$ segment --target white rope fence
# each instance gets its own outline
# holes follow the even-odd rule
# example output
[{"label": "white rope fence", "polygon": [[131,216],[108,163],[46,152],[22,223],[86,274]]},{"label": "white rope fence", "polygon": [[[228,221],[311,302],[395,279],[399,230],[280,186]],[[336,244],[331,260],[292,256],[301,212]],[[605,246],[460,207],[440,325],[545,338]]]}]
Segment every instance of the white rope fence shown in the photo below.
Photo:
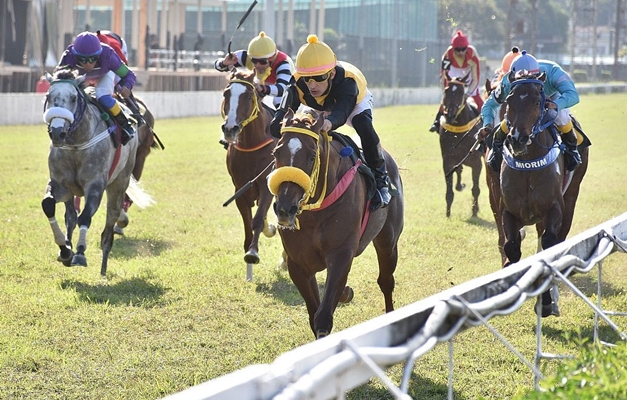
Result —
[{"label": "white rope fence", "polygon": [[[627,213],[509,267],[470,281],[405,307],[285,353],[270,364],[251,366],[167,397],[167,400],[269,399],[280,400],[345,398],[346,391],[366,383],[373,377],[378,377],[396,399],[411,399],[407,392],[412,371],[416,360],[442,342],[448,342],[449,358],[448,397],[452,399],[454,335],[470,328],[484,325],[533,372],[536,386],[542,377],[539,366],[542,359],[564,358],[569,356],[543,353],[541,349],[541,316],[536,325],[537,345],[534,363],[527,360],[487,321],[496,315],[512,315],[526,300],[538,297],[549,288],[557,296],[556,283],[563,283],[595,311],[594,328],[594,339],[598,341],[598,318],[602,319],[626,341],[627,337],[610,319],[608,315],[627,315],[623,313],[601,310],[601,275],[602,261],[613,252],[627,252]],[[582,274],[589,273],[598,264],[598,301],[595,306],[568,278],[574,272]],[[384,368],[405,362],[401,383],[398,387],[385,375]]]}]

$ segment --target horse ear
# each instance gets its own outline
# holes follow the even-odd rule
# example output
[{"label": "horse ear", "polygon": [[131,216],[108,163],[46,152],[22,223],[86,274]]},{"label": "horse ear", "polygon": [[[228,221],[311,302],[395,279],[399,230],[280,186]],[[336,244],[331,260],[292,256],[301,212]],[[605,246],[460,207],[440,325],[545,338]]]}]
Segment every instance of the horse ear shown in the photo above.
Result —
[{"label": "horse ear", "polygon": [[508,76],[508,80],[509,82],[513,82],[515,79],[515,73],[516,72],[512,71],[510,72],[509,72]]},{"label": "horse ear", "polygon": [[44,76],[46,80],[47,80],[49,84],[50,83],[53,81],[53,77],[50,73],[46,71]]},{"label": "horse ear", "polygon": [[469,72],[460,80],[465,83],[466,83],[470,75],[470,72]]},{"label": "horse ear", "polygon": [[84,83],[86,78],[85,75],[81,75],[76,78],[76,83],[80,86]]},{"label": "horse ear", "polygon": [[544,82],[546,79],[546,73],[544,72],[542,72],[538,77],[537,79]]},{"label": "horse ear", "polygon": [[292,120],[294,116],[294,111],[290,108],[288,108],[287,112],[284,117],[283,120],[284,121],[283,126],[287,126]]},{"label": "horse ear", "polygon": [[449,74],[447,69],[445,72],[445,78],[447,82],[450,82],[452,79]]},{"label": "horse ear", "polygon": [[324,123],[325,118],[324,113],[320,113],[316,116],[316,120],[315,123],[311,128],[312,131],[316,132],[320,132],[321,129]]}]

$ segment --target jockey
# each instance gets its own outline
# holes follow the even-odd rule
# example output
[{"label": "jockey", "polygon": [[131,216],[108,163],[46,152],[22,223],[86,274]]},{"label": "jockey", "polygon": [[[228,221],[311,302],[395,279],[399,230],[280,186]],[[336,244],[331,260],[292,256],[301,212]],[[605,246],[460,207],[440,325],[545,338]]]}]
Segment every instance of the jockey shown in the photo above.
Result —
[{"label": "jockey", "polygon": [[[573,125],[570,115],[569,108],[579,103],[579,96],[572,79],[557,63],[546,60],[538,60],[524,50],[512,63],[510,73],[503,76],[499,87],[491,93],[482,110],[483,127],[478,137],[484,137],[493,131],[493,124],[498,107],[504,102],[511,89],[511,82],[517,73],[538,76],[543,73],[547,75],[544,84],[544,91],[547,99],[546,106],[550,117],[555,119],[555,124],[566,147],[565,154],[566,170],[573,171],[582,161],[577,146],[577,137],[573,130]],[[487,161],[493,170],[498,171],[501,165],[503,141],[508,131],[507,122],[503,121],[494,132],[493,147]]]},{"label": "jockey", "polygon": [[101,42],[107,44],[114,49],[116,53],[124,63],[128,65],[128,52],[127,45],[125,41],[122,37],[115,33],[111,31],[105,30],[98,30],[96,33],[98,37]]},{"label": "jockey", "polygon": [[[440,78],[444,88],[448,85],[447,76],[451,78],[461,78],[469,74],[467,94],[474,99],[479,111],[481,110],[483,103],[479,90],[480,68],[479,56],[474,46],[470,45],[468,39],[462,32],[458,30],[451,40],[451,44],[443,54],[441,63]],[[434,132],[438,132],[440,127],[440,118],[443,114],[442,104],[441,104],[435,119],[429,131]]]},{"label": "jockey", "polygon": [[214,65],[216,70],[224,72],[237,67],[244,67],[255,72],[255,87],[257,91],[262,97],[267,95],[273,97],[273,103],[276,109],[279,105],[282,97],[287,85],[293,82],[294,63],[286,53],[277,50],[275,42],[262,31],[254,38],[250,42],[247,50],[241,50],[228,54],[225,58],[221,58],[216,61]]},{"label": "jockey", "polygon": [[493,91],[500,83],[504,75],[510,71],[512,62],[520,55],[520,51],[518,47],[514,45],[510,52],[506,53],[502,60],[501,67],[495,70],[495,74],[491,82],[492,87]]},{"label": "jockey", "polygon": [[85,74],[86,82],[94,83],[96,97],[99,103],[107,109],[122,129],[122,136],[121,141],[124,146],[134,135],[134,128],[121,109],[119,105],[112,96],[114,92],[115,78],[119,77],[120,94],[125,98],[129,97],[136,80],[135,74],[131,71],[110,46],[101,43],[96,34],[89,32],[81,32],[64,52],[58,65],[55,70],[66,68],[78,69],[79,73]]},{"label": "jockey", "polygon": [[387,206],[392,198],[389,191],[390,184],[379,138],[373,126],[372,119],[373,98],[371,93],[367,88],[367,81],[359,69],[346,62],[338,62],[332,49],[326,44],[319,41],[317,35],[309,35],[306,42],[297,52],[295,82],[288,87],[271,124],[271,133],[276,137],[280,137],[281,122],[288,109],[297,110],[301,104],[323,112],[325,117],[322,130],[327,132],[346,124],[353,127],[360,137],[366,162],[372,170],[375,177],[379,198],[373,201],[372,209]]}]

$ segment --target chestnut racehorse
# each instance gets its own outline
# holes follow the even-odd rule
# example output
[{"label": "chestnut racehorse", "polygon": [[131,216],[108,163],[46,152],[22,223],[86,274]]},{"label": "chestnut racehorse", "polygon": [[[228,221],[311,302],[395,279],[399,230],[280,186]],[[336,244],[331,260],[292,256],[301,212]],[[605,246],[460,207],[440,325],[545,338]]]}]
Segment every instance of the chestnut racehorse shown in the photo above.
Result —
[{"label": "chestnut racehorse", "polygon": [[[379,267],[378,284],[384,296],[386,313],[394,309],[392,294],[395,284],[394,277],[398,256],[398,241],[403,228],[404,215],[403,188],[397,165],[391,156],[383,151],[392,187],[393,198],[387,207],[370,211],[368,193],[372,194],[374,179],[368,168],[369,176],[359,172],[361,160],[354,157],[353,146],[348,146],[321,130],[324,120],[322,113],[315,118],[308,114],[296,118],[290,109],[283,120],[282,136],[274,151],[275,169],[269,177],[268,184],[275,197],[274,209],[277,216],[280,234],[287,257],[288,270],[291,278],[304,300],[308,311],[310,326],[316,338],[327,336],[333,328],[333,314],[339,301],[345,297],[347,278],[354,259],[372,242],[376,250]],[[321,300],[315,274],[327,269],[327,276]]]}]

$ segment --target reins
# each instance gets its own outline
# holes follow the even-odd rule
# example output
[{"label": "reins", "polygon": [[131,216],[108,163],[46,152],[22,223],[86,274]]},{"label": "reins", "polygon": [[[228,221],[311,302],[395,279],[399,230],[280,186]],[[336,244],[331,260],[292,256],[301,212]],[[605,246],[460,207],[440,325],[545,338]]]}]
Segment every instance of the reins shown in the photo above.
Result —
[{"label": "reins", "polygon": [[[51,86],[57,83],[69,83],[73,85],[76,89],[79,95],[78,98],[77,110],[73,113],[74,119],[70,125],[68,130],[68,134],[73,132],[82,120],[86,109],[87,105],[86,93],[79,87],[75,80],[67,79],[59,79],[51,82]],[[44,112],[47,108],[48,100],[47,97],[44,103]]]},{"label": "reins", "polygon": [[[257,118],[260,112],[258,97],[256,90],[253,84],[246,80],[238,79],[234,79],[230,81],[229,86],[233,83],[238,83],[242,84],[247,85],[252,88],[253,94],[253,109],[249,117],[245,120],[241,122],[241,127],[242,129],[251,122]],[[226,116],[223,108],[221,111],[222,118],[225,120]]]}]

